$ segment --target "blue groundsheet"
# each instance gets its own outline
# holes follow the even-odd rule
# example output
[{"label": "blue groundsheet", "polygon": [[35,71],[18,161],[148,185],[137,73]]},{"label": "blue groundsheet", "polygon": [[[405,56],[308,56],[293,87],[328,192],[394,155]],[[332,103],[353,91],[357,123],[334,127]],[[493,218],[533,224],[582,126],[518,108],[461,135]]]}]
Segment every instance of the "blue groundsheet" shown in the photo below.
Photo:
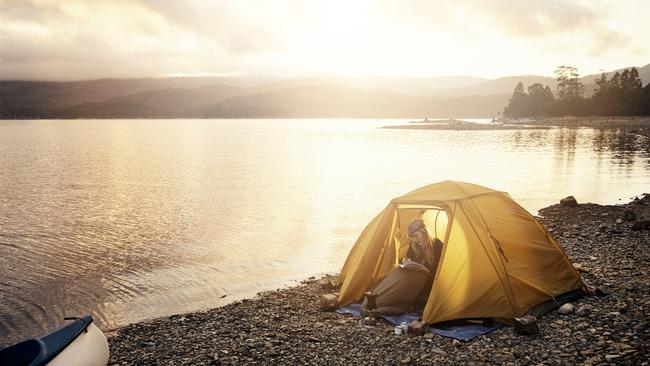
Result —
[{"label": "blue groundsheet", "polygon": [[[478,324],[466,324],[460,325],[456,324],[452,325],[440,324],[429,325],[428,329],[431,333],[464,341],[468,341],[478,336],[486,334],[506,325],[495,322],[489,326]],[[420,313],[411,312],[399,315],[385,316],[381,316],[393,325],[398,325],[403,322],[409,322],[413,320],[418,320],[422,317]],[[356,303],[340,308],[335,311],[340,314],[350,314],[357,317],[362,317],[361,309],[361,305]]]}]

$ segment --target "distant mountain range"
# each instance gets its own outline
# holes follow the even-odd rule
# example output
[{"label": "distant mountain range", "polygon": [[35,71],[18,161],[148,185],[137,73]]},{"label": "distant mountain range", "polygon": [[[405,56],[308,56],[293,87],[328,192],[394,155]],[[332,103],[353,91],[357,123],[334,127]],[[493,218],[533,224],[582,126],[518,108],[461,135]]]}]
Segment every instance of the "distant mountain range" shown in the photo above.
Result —
[{"label": "distant mountain range", "polygon": [[[128,79],[108,79],[66,82],[30,81],[0,81],[0,119],[35,118],[266,118],[350,117],[367,118],[479,117],[495,117],[502,111],[517,83],[522,82],[526,87],[534,83],[541,83],[555,90],[556,84],[554,78],[537,76],[510,76],[490,80],[469,76],[453,76],[429,78],[379,77],[351,78],[326,76],[317,78],[279,80],[252,76],[248,77],[183,77]],[[594,91],[595,81],[600,75],[589,75],[582,78],[588,96]],[[645,86],[650,80],[650,64],[637,68]]]}]

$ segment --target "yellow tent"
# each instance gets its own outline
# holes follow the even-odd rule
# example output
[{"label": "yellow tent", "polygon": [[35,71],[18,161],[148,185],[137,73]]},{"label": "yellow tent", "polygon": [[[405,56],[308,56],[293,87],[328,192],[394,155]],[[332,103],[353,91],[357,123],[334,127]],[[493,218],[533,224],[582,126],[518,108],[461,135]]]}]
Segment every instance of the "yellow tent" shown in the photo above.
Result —
[{"label": "yellow tent", "polygon": [[408,249],[407,227],[412,218],[421,217],[426,223],[431,235],[443,241],[444,247],[428,300],[423,312],[423,320],[429,324],[453,319],[480,318],[510,319],[524,315],[533,307],[570,291],[582,288],[584,284],[561,248],[538,221],[507,194],[470,183],[446,181],[420,188],[395,199],[367,225],[351,250],[340,275],[339,303],[345,305],[360,300],[364,292],[398,265]]}]

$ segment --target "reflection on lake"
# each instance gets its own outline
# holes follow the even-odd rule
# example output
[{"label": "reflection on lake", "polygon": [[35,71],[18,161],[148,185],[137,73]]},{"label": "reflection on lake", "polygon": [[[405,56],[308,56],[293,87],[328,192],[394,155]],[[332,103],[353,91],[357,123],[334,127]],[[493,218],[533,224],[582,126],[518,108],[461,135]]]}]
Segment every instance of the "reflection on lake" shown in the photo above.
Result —
[{"label": "reflection on lake", "polygon": [[0,345],[54,328],[64,316],[92,313],[105,329],[149,318],[211,307],[313,275],[339,269],[359,232],[391,198],[427,184],[448,179],[467,181],[506,191],[531,212],[572,194],[581,202],[616,203],[648,190],[650,181],[650,144],[647,137],[614,130],[568,129],[500,131],[432,131],[376,129],[395,120],[76,120],[72,121],[0,121]]}]

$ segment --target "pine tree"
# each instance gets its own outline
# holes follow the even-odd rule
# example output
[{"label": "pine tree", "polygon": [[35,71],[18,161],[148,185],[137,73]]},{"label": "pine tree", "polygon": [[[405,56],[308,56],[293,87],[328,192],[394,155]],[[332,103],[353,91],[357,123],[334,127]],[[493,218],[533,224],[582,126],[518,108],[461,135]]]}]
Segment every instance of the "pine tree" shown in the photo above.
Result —
[{"label": "pine tree", "polygon": [[608,85],[609,85],[609,89],[616,89],[621,88],[621,74],[618,72],[616,72],[612,77]]},{"label": "pine tree", "polygon": [[552,92],[550,88],[539,83],[535,83],[528,87],[528,101],[525,112],[528,116],[546,116],[550,114],[554,100]]},{"label": "pine tree", "polygon": [[642,82],[639,75],[638,70],[637,71],[635,67],[633,67],[630,72],[630,83],[632,88],[637,89],[641,89],[642,87]]},{"label": "pine tree", "polygon": [[631,85],[630,74],[629,70],[626,69],[621,73],[620,78],[620,85],[621,89],[626,90],[627,90],[631,89]]},{"label": "pine tree", "polygon": [[609,86],[608,83],[607,77],[605,73],[601,73],[601,77],[595,81],[598,88],[594,89],[594,96],[602,95],[606,94]]},{"label": "pine tree", "polygon": [[508,106],[505,107],[503,114],[508,117],[512,117],[517,118],[526,116],[525,110],[527,109],[528,96],[524,90],[523,84],[520,81],[516,86],[510,99]]}]

